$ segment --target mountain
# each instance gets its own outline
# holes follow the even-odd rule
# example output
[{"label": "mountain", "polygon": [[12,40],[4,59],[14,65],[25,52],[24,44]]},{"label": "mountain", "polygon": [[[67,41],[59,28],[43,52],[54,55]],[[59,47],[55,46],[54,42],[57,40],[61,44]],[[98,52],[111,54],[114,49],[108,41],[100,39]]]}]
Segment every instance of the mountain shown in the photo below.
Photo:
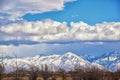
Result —
[{"label": "mountain", "polygon": [[97,67],[101,69],[105,68],[104,67],[98,64],[94,63],[90,63],[89,61],[85,60],[81,57],[73,53],[69,52],[66,53],[62,55],[56,55],[42,56],[38,55],[34,57],[18,58],[19,59],[12,58],[14,59],[4,59],[4,63],[6,64],[6,69],[10,71],[14,68],[15,70],[16,64],[16,59],[17,61],[17,65],[20,65],[17,67],[23,67],[28,68],[30,65],[40,67],[41,69],[41,65],[46,65],[44,64],[48,65],[48,68],[53,71],[58,70],[60,68],[67,70],[67,71],[72,70],[73,70],[77,67],[89,67],[87,66],[92,67]]},{"label": "mountain", "polygon": [[76,55],[70,52],[67,53],[59,57],[57,60],[53,61],[53,63],[57,64],[55,63],[59,64],[56,66],[60,66],[59,67],[64,69],[67,70],[74,70],[75,67],[80,66],[84,67],[89,64],[90,64],[90,63],[79,56]]},{"label": "mountain", "polygon": [[93,62],[101,65],[107,68],[112,71],[115,71],[119,66],[120,68],[120,51],[112,51],[114,52],[106,53],[98,57],[96,57],[96,58]]},{"label": "mountain", "polygon": [[90,61],[88,62],[93,62],[96,58],[97,57],[86,54],[81,54],[80,56],[84,59]]},{"label": "mountain", "polygon": [[[32,57],[19,58],[17,59],[17,63],[19,66],[20,67],[30,67],[27,65],[32,65],[37,66],[41,68],[41,65],[43,65],[47,64],[50,70],[54,71],[60,68],[67,70],[73,70],[77,67],[93,67],[93,66],[97,67],[101,69],[105,69],[106,68],[112,71],[114,71],[118,68],[120,68],[120,51],[115,51],[107,53],[106,53],[100,56],[96,57],[84,54],[84,55],[79,56],[73,53],[69,52],[66,53],[62,55],[55,55],[57,54],[51,55],[39,55]],[[12,70],[12,67],[13,69],[16,65],[15,66],[16,59],[12,57],[9,58],[5,57],[4,61],[6,65],[6,67],[8,70]]]}]

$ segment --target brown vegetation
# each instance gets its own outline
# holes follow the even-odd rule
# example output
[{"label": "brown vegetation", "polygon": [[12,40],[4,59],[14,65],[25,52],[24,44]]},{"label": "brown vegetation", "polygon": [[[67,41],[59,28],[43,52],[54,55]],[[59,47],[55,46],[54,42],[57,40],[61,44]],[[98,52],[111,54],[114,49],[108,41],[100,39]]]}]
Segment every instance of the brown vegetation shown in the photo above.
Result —
[{"label": "brown vegetation", "polygon": [[95,67],[89,68],[84,68],[84,69],[80,67],[78,67],[73,71],[66,71],[63,69],[59,69],[58,71],[54,72],[48,70],[48,66],[47,65],[43,65],[45,66],[41,68],[43,69],[39,69],[38,67],[34,66],[30,66],[30,68],[31,69],[27,70],[23,68],[17,68],[17,70],[13,72],[5,74],[4,71],[4,67],[0,65],[0,80],[120,80],[120,70],[115,71],[117,72],[112,72],[105,70],[101,70]]}]

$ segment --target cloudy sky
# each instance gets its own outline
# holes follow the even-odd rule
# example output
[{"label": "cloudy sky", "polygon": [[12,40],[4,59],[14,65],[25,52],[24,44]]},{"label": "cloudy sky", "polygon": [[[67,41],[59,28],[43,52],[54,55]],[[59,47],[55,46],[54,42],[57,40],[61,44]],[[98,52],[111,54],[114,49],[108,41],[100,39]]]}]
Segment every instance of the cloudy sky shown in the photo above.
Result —
[{"label": "cloudy sky", "polygon": [[0,46],[1,52],[10,53],[15,53],[19,55],[20,56],[32,56],[42,54],[62,54],[66,52],[72,52],[78,54],[78,55],[83,54],[98,55],[116,50],[120,50],[120,19],[120,1],[118,0],[91,0],[93,1],[87,0],[31,0],[27,1],[23,0],[11,0],[13,1],[5,0],[1,0],[0,3]]}]

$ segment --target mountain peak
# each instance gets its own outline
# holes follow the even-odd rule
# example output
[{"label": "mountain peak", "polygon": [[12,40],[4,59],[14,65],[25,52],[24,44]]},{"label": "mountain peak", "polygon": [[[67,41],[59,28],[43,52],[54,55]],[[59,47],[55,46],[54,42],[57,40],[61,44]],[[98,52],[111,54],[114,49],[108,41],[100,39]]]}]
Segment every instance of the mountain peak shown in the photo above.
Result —
[{"label": "mountain peak", "polygon": [[65,61],[65,59],[69,60],[67,59],[71,60],[75,61],[73,60],[79,60],[81,62],[89,62],[85,60],[81,57],[71,52],[68,52],[66,53],[65,54],[61,56]]},{"label": "mountain peak", "polygon": [[63,55],[67,56],[77,56],[77,55],[71,52],[68,52]]}]

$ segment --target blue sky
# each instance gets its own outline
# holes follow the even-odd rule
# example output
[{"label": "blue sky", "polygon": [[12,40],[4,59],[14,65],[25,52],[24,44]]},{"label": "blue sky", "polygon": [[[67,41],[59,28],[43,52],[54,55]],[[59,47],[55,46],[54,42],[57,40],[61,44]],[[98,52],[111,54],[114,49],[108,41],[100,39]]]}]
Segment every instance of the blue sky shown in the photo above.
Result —
[{"label": "blue sky", "polygon": [[54,20],[62,22],[65,21],[69,23],[73,21],[74,22],[83,21],[91,25],[98,24],[96,23],[101,23],[106,21],[107,22],[119,22],[120,20],[120,0],[77,0],[77,1],[70,3],[66,3],[65,6],[64,10],[58,11],[53,11],[42,13],[35,14],[31,14],[29,13],[23,16],[23,18],[29,21],[34,21],[41,20],[49,18]]}]

